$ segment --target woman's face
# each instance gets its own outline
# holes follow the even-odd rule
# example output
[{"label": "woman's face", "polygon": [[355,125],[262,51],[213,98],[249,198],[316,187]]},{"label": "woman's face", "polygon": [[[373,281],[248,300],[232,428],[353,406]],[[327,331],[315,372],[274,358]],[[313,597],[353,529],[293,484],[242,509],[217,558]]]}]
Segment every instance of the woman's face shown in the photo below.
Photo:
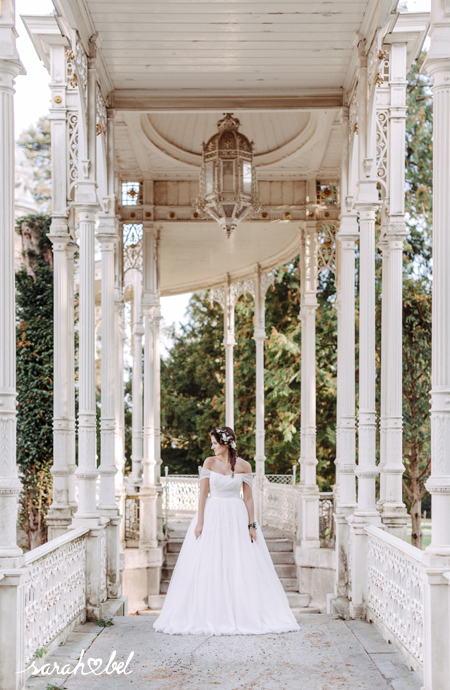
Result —
[{"label": "woman's face", "polygon": [[216,456],[220,455],[227,451],[227,447],[225,445],[219,444],[219,443],[214,436],[211,436],[211,447],[215,455]]}]

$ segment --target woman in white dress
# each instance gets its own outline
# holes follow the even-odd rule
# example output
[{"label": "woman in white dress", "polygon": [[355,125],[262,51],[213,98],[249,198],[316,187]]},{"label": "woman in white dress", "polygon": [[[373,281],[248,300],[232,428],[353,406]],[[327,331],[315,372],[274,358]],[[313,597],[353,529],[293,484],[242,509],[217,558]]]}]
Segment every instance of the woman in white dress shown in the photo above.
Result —
[{"label": "woman in white dress", "polygon": [[[170,634],[225,635],[277,633],[300,630],[290,609],[287,597],[277,575],[262,533],[254,519],[251,465],[237,456],[234,430],[228,427],[221,427],[210,432],[214,456],[206,459],[201,470],[199,508],[189,527],[173,573],[161,614],[152,627],[157,631]],[[243,501],[240,496],[242,487]]]}]

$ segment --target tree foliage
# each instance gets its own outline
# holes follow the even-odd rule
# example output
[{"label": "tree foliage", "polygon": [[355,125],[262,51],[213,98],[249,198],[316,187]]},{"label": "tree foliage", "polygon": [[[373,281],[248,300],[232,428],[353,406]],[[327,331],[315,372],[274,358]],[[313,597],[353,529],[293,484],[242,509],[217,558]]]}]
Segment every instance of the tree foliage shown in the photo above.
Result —
[{"label": "tree foliage", "polygon": [[[221,307],[210,305],[206,294],[197,294],[191,298],[188,314],[190,319],[178,335],[173,333],[173,345],[168,357],[162,364],[163,462],[168,464],[171,472],[195,473],[198,465],[210,454],[209,430],[225,421],[225,363],[223,341],[223,319]],[[271,473],[287,473],[299,459],[299,425],[300,415],[301,327],[299,319],[300,283],[297,258],[279,269],[274,287],[267,292],[266,303],[265,394],[266,438],[266,472]],[[318,296],[319,306],[317,316],[318,366],[317,388],[318,406],[318,456],[321,484],[329,488],[334,478],[335,436],[333,423],[336,393],[336,313],[333,305],[335,292],[333,282],[329,276],[322,279]],[[238,439],[240,456],[252,462],[255,452],[255,343],[253,339],[253,298],[244,295],[236,305],[236,345],[234,352],[235,427]]]},{"label": "tree foliage", "polygon": [[20,498],[19,522],[27,537],[30,550],[46,541],[46,529],[44,519],[52,498],[52,477],[50,471],[53,459],[52,419],[53,415],[53,278],[51,245],[48,235],[51,218],[45,215],[29,215],[16,220],[16,231],[22,236],[24,264],[16,274],[17,336],[17,460],[23,487]]},{"label": "tree foliage", "polygon": [[36,202],[41,206],[43,211],[48,212],[51,210],[51,126],[48,116],[44,116],[39,118],[38,122],[22,132],[17,141],[17,143],[25,152],[33,170],[34,176],[34,188],[33,192]]}]

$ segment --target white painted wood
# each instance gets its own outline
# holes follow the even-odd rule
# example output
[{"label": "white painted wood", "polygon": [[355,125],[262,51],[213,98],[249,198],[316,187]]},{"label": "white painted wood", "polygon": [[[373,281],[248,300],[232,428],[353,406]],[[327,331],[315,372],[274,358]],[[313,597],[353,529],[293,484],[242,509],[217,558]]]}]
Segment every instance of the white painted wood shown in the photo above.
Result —
[{"label": "white painted wood", "polygon": [[386,330],[384,334],[384,356],[382,360],[382,391],[385,418],[383,418],[385,437],[383,464],[384,490],[382,509],[382,521],[388,531],[406,541],[408,516],[403,500],[402,476],[404,471],[402,452],[402,296],[403,242],[406,236],[406,228],[404,214],[405,141],[406,103],[406,69],[407,47],[406,43],[394,42],[390,48],[390,99],[388,133],[388,188],[389,202],[385,243],[383,251],[383,296],[382,309],[388,311],[384,316],[382,327]]},{"label": "white painted wood", "polygon": [[[300,478],[299,495],[300,495],[298,540],[302,548],[320,548],[319,529],[319,491],[316,481],[316,364],[315,317],[317,306],[316,290],[317,286],[317,223],[315,219],[307,222],[302,238],[300,255],[301,265],[301,308],[300,313],[301,327],[301,431]],[[312,193],[313,185],[311,181],[308,192]]]},{"label": "white painted wood", "polygon": [[0,31],[2,35],[0,46],[0,163],[2,174],[0,180],[0,374],[0,473],[2,480],[0,491],[0,565],[6,568],[14,568],[20,566],[22,550],[17,546],[16,537],[17,502],[21,487],[17,474],[16,459],[16,363],[14,243],[14,122],[13,98],[15,78],[24,71],[16,49],[14,22],[14,1],[6,0],[3,4],[0,19]]},{"label": "white painted wood", "polygon": [[135,484],[141,479],[142,463],[143,428],[142,407],[142,340],[144,333],[144,329],[142,321],[142,275],[140,271],[134,270],[132,275],[133,287],[132,339],[133,372],[132,385],[132,460],[132,482]]},{"label": "white painted wood", "polygon": [[350,182],[350,173],[352,166],[351,153],[349,149],[349,123],[348,112],[344,112],[342,120],[343,140],[341,187],[342,208],[339,229],[336,239],[339,248],[338,287],[337,398],[336,439],[336,469],[338,490],[335,505],[336,537],[336,553],[344,554],[338,560],[336,572],[336,595],[348,597],[349,569],[349,526],[346,518],[353,513],[356,507],[356,489],[355,472],[356,462],[355,395],[355,251],[358,238],[358,226]]}]

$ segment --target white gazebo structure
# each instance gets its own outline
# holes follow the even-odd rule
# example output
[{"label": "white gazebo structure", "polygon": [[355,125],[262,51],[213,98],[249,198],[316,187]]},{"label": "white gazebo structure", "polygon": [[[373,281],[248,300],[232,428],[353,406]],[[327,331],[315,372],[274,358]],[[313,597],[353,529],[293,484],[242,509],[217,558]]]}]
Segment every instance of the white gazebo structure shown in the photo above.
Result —
[{"label": "white gazebo structure", "polygon": [[[50,542],[24,555],[16,542],[17,501],[20,490],[15,455],[14,186],[13,85],[23,71],[15,45],[14,0],[3,0],[0,7],[0,195],[0,686],[5,690],[22,688],[24,673],[37,647],[54,648],[80,620],[100,618],[106,609],[125,610],[127,595],[135,611],[158,599],[165,549],[163,489],[171,479],[161,478],[159,325],[161,296],[208,289],[224,309],[226,370],[226,424],[233,424],[234,306],[243,292],[254,295],[256,356],[256,495],[260,520],[293,531],[299,595],[327,599],[331,611],[347,601],[351,615],[373,621],[423,677],[425,690],[447,690],[450,671],[450,291],[447,279],[450,260],[450,10],[449,0],[433,0],[431,14],[398,14],[395,0],[320,3],[243,1],[239,3],[54,0],[54,15],[22,18],[38,53],[51,75],[51,100],[53,188],[51,237],[54,253],[55,315],[53,502],[47,517]],[[405,236],[404,199],[406,75],[430,28],[431,45],[424,68],[434,77],[434,214],[432,468],[428,484],[433,506],[432,543],[423,553],[406,543],[407,514],[402,498],[402,247]],[[276,488],[264,472],[264,297],[277,266],[301,254],[301,412],[300,483]],[[338,298],[338,375],[336,484],[333,496],[336,546],[326,549],[320,531],[322,498],[316,482],[315,328],[317,276],[322,269],[334,272]],[[203,166],[203,148],[226,113],[240,120],[240,130],[255,147],[247,157],[258,185],[246,167],[239,182],[233,156],[216,156],[215,178]],[[123,357],[125,290],[133,298],[133,469],[124,481]],[[381,210],[383,264],[381,418],[375,418],[375,219]],[[101,458],[96,458],[95,336],[96,300],[101,308]],[[75,420],[74,359],[74,252],[79,248],[79,410]],[[359,407],[355,410],[355,249],[359,241]],[[200,174],[208,205],[219,194],[224,216],[221,225],[198,203]],[[238,218],[245,194],[253,210],[231,228],[225,217]],[[95,241],[102,250],[96,290]],[[227,211],[226,194],[233,194],[233,211]],[[376,476],[380,475],[380,496],[376,495]]]}]

